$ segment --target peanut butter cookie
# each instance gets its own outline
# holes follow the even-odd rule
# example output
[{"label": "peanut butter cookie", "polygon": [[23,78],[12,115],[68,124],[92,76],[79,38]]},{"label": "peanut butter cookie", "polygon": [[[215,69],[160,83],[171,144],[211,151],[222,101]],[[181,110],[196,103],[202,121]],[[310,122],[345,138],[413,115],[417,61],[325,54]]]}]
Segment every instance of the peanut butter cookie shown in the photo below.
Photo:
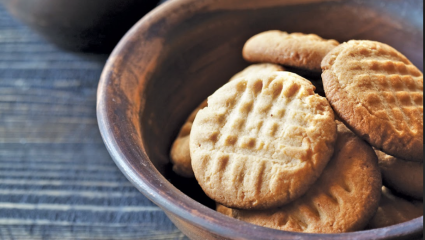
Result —
[{"label": "peanut butter cookie", "polygon": [[225,85],[208,98],[208,107],[199,111],[193,124],[190,139],[190,151],[192,159],[192,165],[197,181],[209,197],[225,206],[244,209],[262,209],[280,206],[296,199],[306,192],[320,175],[332,155],[336,136],[336,126],[332,109],[326,99],[314,93],[314,86],[307,80],[295,74],[287,72],[275,72],[258,76],[249,76],[237,79]]},{"label": "peanut butter cookie", "polygon": [[377,159],[373,149],[349,130],[342,123],[338,122],[338,136],[335,148],[335,153],[319,179],[304,196],[287,205],[275,209],[259,211],[238,210],[221,207],[216,209],[222,213],[240,220],[266,227],[289,231],[312,233],[337,233],[354,231],[363,229],[377,210],[380,197],[382,184]]},{"label": "peanut butter cookie", "polygon": [[[173,171],[179,175],[183,177],[189,178],[194,177],[193,168],[192,170],[191,162],[189,146],[189,136],[191,131],[193,120],[195,119],[197,112],[207,106],[207,100],[203,101],[199,107],[194,110],[184,124],[172,146],[170,154],[170,158],[173,165]],[[229,81],[245,76],[277,71],[284,71],[285,69],[279,65],[273,64],[264,63],[262,64],[254,64],[246,68],[242,71],[233,76]]]},{"label": "peanut butter cookie", "polygon": [[207,106],[207,100],[203,101],[190,115],[181,129],[177,137],[172,146],[170,154],[170,158],[173,165],[173,171],[179,175],[183,177],[190,178],[195,176],[192,169],[191,162],[189,146],[189,139],[192,126],[194,120],[198,111],[202,109]]},{"label": "peanut butter cookie", "polygon": [[293,33],[291,34],[276,30],[272,30],[255,35],[247,41],[243,49],[243,57],[250,62],[267,62],[285,65],[310,70],[310,71],[321,72],[321,62],[326,55],[339,44],[336,40],[326,40],[314,34]]},{"label": "peanut butter cookie", "polygon": [[379,206],[378,210],[374,216],[369,223],[367,227],[369,229],[381,228],[409,221],[419,217],[423,216],[423,202],[419,201],[410,201],[394,195],[388,188],[384,187],[382,189],[382,195]]},{"label": "peanut butter cookie", "polygon": [[385,185],[389,187],[397,192],[407,196],[412,197],[418,199],[423,199],[423,163],[407,161],[393,157],[384,153],[380,151],[376,150],[377,155],[379,160],[379,164]]},{"label": "peanut butter cookie", "polygon": [[322,63],[323,72],[322,76],[325,92],[328,99],[335,111],[348,127],[376,148],[390,155],[410,161],[423,162],[423,74],[404,56],[392,47],[382,43],[371,41],[353,41],[339,45],[327,55]]}]

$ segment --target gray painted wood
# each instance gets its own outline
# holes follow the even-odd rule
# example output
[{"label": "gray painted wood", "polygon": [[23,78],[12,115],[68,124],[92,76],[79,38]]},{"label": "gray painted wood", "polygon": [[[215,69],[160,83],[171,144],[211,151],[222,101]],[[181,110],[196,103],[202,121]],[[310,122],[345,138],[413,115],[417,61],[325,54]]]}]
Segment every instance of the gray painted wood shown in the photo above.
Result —
[{"label": "gray painted wood", "polygon": [[160,209],[148,200],[132,186],[115,165],[106,150],[99,133],[95,113],[97,84],[107,55],[78,54],[65,52],[48,43],[35,33],[12,18],[0,4],[0,239],[171,239],[186,239],[182,233],[174,226]]}]

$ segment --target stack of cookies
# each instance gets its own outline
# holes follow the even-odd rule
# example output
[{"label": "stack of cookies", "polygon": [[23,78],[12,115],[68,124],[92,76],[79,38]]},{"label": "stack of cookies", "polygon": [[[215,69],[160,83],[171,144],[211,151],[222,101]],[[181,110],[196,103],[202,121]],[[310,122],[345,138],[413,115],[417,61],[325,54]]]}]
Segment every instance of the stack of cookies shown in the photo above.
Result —
[{"label": "stack of cookies", "polygon": [[[334,40],[326,40],[316,35],[275,31],[268,31],[257,35],[248,40],[243,49],[243,57],[249,62],[256,63],[236,75],[198,107],[186,121],[172,147],[170,155],[176,173],[185,177],[194,177],[207,195],[217,202],[217,211],[234,218],[261,226],[283,230],[311,233],[337,233],[384,227],[410,220],[423,215],[423,74],[403,55],[388,45],[372,41],[351,41],[341,44]],[[318,95],[312,82],[297,74],[286,71],[283,66],[314,74],[321,73],[325,97]]]}]

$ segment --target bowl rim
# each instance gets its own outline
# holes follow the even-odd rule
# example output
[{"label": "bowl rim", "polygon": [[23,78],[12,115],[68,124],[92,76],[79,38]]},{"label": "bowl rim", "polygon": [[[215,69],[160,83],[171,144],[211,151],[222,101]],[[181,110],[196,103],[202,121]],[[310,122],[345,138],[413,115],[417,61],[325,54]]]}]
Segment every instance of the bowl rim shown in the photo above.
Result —
[{"label": "bowl rim", "polygon": [[[117,132],[127,132],[132,130],[125,127],[131,124],[130,120],[126,125],[122,121],[117,127],[115,114],[119,105],[114,104],[119,96],[111,83],[119,79],[119,74],[110,74],[118,71],[125,71],[125,56],[132,56],[132,45],[136,44],[135,38],[142,36],[141,32],[147,29],[151,23],[160,20],[162,16],[166,16],[177,9],[188,16],[196,9],[217,0],[173,0],[160,5],[136,23],[121,40],[110,56],[103,70],[98,87],[97,96],[97,119],[102,138],[111,156],[118,167],[132,184],[144,195],[164,210],[194,225],[220,236],[256,239],[287,239],[292,238],[325,239],[339,239],[343,238],[356,239],[368,239],[373,236],[377,239],[391,239],[401,237],[420,236],[423,231],[423,216],[405,223],[378,229],[337,234],[314,234],[283,231],[259,226],[233,219],[217,212],[188,197],[166,180],[153,165],[144,149],[140,149],[143,154],[136,154],[128,149],[125,142],[117,136]],[[143,168],[131,165],[131,159],[141,161]],[[190,11],[185,9],[186,4],[192,4]],[[152,175],[156,179],[149,179]],[[402,235],[407,231],[408,235]],[[125,78],[118,81],[125,81]]]}]

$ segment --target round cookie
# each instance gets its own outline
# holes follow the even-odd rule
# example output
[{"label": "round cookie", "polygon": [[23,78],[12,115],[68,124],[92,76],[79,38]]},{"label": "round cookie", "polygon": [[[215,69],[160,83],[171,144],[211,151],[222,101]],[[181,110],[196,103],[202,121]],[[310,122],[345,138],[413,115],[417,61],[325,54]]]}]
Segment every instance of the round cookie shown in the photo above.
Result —
[{"label": "round cookie", "polygon": [[[189,138],[193,122],[199,110],[207,106],[207,100],[205,100],[190,115],[181,129],[177,137],[172,146],[170,153],[170,158],[173,165],[173,171],[180,176],[189,178],[194,177],[193,168],[192,170],[191,162],[189,146]],[[230,81],[234,80],[240,77],[257,74],[261,74],[269,72],[280,71],[284,71],[285,69],[279,65],[266,63],[260,64],[254,64],[246,68],[242,71],[238,73],[229,80]]]},{"label": "round cookie", "polygon": [[321,62],[326,55],[340,43],[334,40],[326,40],[314,34],[293,33],[291,34],[276,30],[272,30],[257,34],[247,41],[243,49],[243,57],[250,62],[268,62],[306,69],[312,71],[321,72]]},{"label": "round cookie", "polygon": [[382,175],[385,185],[389,187],[397,192],[407,196],[412,197],[418,199],[423,199],[423,163],[415,162],[411,162],[396,158],[386,154],[376,149],[376,154],[377,154]]},{"label": "round cookie", "polygon": [[339,45],[323,59],[322,66],[323,72],[322,76],[325,92],[328,99],[335,111],[352,130],[376,148],[393,156],[411,161],[423,162],[423,74],[404,56],[393,48],[385,44],[371,41],[353,41]]},{"label": "round cookie", "polygon": [[386,187],[382,187],[382,196],[380,202],[379,207],[376,213],[369,223],[367,227],[369,229],[382,228],[409,221],[419,217],[423,216],[423,202],[417,201],[409,201],[405,199],[399,197],[395,195]]},{"label": "round cookie", "polygon": [[300,197],[318,178],[332,155],[336,134],[336,126],[332,109],[326,99],[314,93],[314,86],[307,80],[295,74],[287,72],[275,72],[259,76],[249,76],[229,82],[209,97],[207,107],[198,112],[193,125],[190,137],[190,149],[193,169],[198,182],[208,196],[217,202],[229,207],[245,209],[263,209],[282,205]]},{"label": "round cookie", "polygon": [[363,229],[377,210],[380,197],[382,184],[377,159],[373,149],[349,130],[342,123],[338,122],[338,137],[336,141],[335,152],[332,158],[318,180],[305,195],[291,203],[279,208],[261,211],[238,210],[220,207],[217,211],[240,220],[266,227],[287,231],[292,231],[310,233],[337,233],[354,231]]}]

